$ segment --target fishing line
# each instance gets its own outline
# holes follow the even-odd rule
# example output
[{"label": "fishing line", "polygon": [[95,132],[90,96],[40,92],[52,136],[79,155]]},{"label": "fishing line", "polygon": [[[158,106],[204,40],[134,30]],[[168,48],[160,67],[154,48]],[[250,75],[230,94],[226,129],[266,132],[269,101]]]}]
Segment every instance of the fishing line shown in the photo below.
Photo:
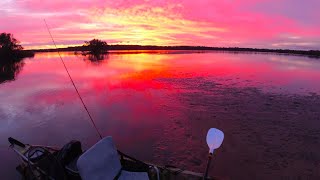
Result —
[{"label": "fishing line", "polygon": [[78,95],[78,96],[82,103],[92,123],[100,138],[102,139],[102,136],[99,131],[93,119],[84,102],[74,82],[64,62],[57,47],[52,35],[48,26],[45,19],[44,20],[45,24],[52,40],[55,47],[57,51],[61,61],[74,87]]}]

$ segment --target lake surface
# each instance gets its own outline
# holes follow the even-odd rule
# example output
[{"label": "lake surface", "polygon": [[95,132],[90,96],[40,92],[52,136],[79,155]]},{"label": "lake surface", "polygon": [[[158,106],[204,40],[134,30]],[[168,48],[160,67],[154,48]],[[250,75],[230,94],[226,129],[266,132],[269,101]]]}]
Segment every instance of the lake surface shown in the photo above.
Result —
[{"label": "lake surface", "polygon": [[[179,51],[158,51],[143,52],[111,53],[100,61],[92,61],[82,56],[71,53],[61,53],[71,75],[102,136],[113,136],[116,146],[122,151],[139,159],[165,165],[172,165],[193,171],[204,172],[208,150],[205,140],[207,130],[215,126],[225,132],[225,139],[220,149],[216,150],[212,164],[210,174],[223,179],[320,179],[320,167],[320,59],[312,59],[307,57],[270,54],[210,52],[202,53],[194,53]],[[12,136],[26,143],[61,146],[73,139],[80,140],[85,150],[100,139],[74,89],[57,53],[37,53],[34,58],[25,60],[11,68],[13,72],[2,73],[0,88],[0,150],[1,154],[0,171],[1,177],[7,179],[20,179],[15,169],[20,159],[8,148],[7,137]]]}]

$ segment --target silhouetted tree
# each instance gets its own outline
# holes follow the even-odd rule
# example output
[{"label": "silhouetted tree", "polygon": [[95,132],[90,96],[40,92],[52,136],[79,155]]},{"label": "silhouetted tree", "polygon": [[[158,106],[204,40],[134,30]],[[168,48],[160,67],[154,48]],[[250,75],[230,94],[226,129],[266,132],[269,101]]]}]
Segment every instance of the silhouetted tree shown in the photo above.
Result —
[{"label": "silhouetted tree", "polygon": [[85,41],[84,47],[85,46],[87,47],[90,54],[92,54],[96,55],[101,54],[105,52],[106,52],[108,46],[107,42],[97,39],[94,39],[90,41]]},{"label": "silhouetted tree", "polygon": [[0,36],[0,49],[3,51],[12,51],[21,50],[23,49],[21,45],[20,45],[18,40],[14,38],[12,34],[8,33],[1,33]]},{"label": "silhouetted tree", "polygon": [[7,59],[14,60],[20,59],[24,57],[30,57],[34,56],[34,53],[30,51],[23,51],[22,52],[23,48],[19,43],[21,43],[16,39],[14,38],[12,34],[8,33],[1,33],[0,36],[0,61],[3,61]]},{"label": "silhouetted tree", "polygon": [[25,57],[33,57],[34,53],[30,51],[22,51],[23,47],[20,45],[18,40],[14,38],[12,34],[8,33],[1,33],[0,36],[0,83],[2,83],[8,81],[15,80],[17,75],[22,69],[25,63],[21,60]]}]

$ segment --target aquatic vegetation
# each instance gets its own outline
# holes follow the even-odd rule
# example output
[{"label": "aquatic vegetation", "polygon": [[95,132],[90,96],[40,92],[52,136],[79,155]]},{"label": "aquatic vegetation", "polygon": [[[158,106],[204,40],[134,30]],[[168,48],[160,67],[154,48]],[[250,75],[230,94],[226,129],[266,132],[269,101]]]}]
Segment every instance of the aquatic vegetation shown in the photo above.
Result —
[{"label": "aquatic vegetation", "polygon": [[89,53],[90,54],[97,55],[107,52],[108,45],[107,42],[97,39],[94,39],[90,41],[85,41],[85,44],[83,45]]}]

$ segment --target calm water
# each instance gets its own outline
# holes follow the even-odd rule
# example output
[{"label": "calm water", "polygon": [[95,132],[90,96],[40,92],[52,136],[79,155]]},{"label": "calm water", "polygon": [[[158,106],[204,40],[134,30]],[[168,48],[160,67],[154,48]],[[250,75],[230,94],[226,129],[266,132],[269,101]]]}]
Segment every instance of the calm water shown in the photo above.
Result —
[{"label": "calm water", "polygon": [[[320,94],[320,60],[305,57],[268,54],[237,54],[217,52],[209,53],[154,52],[147,53],[109,54],[103,61],[93,62],[71,53],[62,53],[63,58],[79,90],[101,133],[105,136],[113,136],[118,148],[142,160],[150,161],[164,165],[168,164],[195,171],[204,171],[207,149],[205,142],[206,131],[211,127],[218,127],[225,132],[226,138],[222,148],[216,151],[211,174],[226,179],[260,177],[264,179],[279,177],[319,177],[319,166],[320,154],[307,149],[319,149],[320,127],[318,95]],[[7,137],[11,136],[29,144],[62,145],[73,139],[81,140],[86,149],[96,142],[99,138],[77,96],[60,61],[57,53],[38,53],[34,58],[25,60],[16,67],[16,71],[6,77],[2,77],[0,88],[0,150],[1,154],[0,169],[1,176],[10,179],[18,178],[15,168],[20,159],[8,148]],[[305,110],[313,121],[304,121]],[[306,153],[311,157],[299,158],[300,151]],[[297,118],[294,112],[302,112],[301,118]],[[300,107],[286,106],[292,102]],[[288,163],[274,165],[279,160]],[[286,153],[292,153],[292,157],[287,157]],[[284,153],[283,157],[277,154]],[[305,139],[307,135],[312,136]]]}]

